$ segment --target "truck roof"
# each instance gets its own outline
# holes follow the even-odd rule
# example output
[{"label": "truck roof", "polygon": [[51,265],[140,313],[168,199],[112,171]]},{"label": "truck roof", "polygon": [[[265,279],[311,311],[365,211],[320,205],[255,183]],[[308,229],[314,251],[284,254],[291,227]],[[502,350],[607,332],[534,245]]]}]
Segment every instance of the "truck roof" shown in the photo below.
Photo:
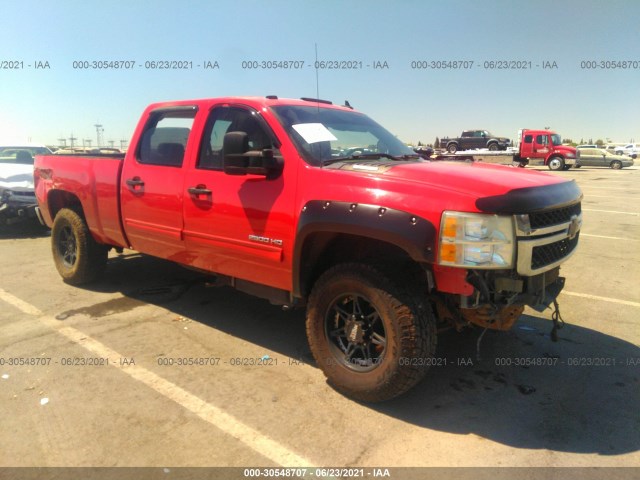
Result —
[{"label": "truck roof", "polygon": [[539,132],[553,134],[558,134],[555,131],[546,129],[530,129],[524,128],[520,130],[523,132]]},{"label": "truck roof", "polygon": [[321,106],[324,108],[353,111],[353,107],[336,105],[327,100],[317,99],[304,97],[300,99],[280,98],[274,95],[270,95],[265,97],[253,96],[235,96],[212,98],[159,102],[149,105],[147,111],[177,106],[189,106],[196,105],[202,107],[209,107],[218,104],[243,104],[256,107],[266,107],[286,105],[303,106]]}]

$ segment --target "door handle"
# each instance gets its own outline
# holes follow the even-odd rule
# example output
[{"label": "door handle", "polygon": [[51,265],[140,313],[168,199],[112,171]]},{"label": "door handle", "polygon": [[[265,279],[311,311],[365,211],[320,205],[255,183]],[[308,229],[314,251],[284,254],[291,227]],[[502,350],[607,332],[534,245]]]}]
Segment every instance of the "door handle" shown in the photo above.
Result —
[{"label": "door handle", "polygon": [[144,182],[140,179],[141,178],[136,176],[131,179],[127,179],[126,182],[127,185],[132,188],[144,186]]},{"label": "door handle", "polygon": [[200,185],[198,185],[194,187],[190,187],[187,189],[188,193],[195,196],[206,195],[211,195],[212,191],[211,190],[206,188],[206,185],[198,184]]}]

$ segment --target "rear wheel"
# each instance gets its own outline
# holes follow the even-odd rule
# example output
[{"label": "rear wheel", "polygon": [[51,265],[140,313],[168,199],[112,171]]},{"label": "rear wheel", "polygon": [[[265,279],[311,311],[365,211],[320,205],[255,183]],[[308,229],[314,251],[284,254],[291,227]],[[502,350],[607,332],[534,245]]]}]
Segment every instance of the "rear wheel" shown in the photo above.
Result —
[{"label": "rear wheel", "polygon": [[61,209],[55,217],[51,235],[52,243],[52,251],[55,265],[62,278],[69,284],[78,285],[93,281],[103,273],[106,265],[108,250],[106,246],[97,243],[93,238],[83,218],[76,211],[69,209]]},{"label": "rear wheel", "polygon": [[548,162],[548,167],[549,169],[554,171],[563,170],[565,165],[564,160],[560,157],[552,157]]},{"label": "rear wheel", "polygon": [[407,391],[421,380],[428,369],[429,359],[435,353],[436,341],[435,319],[429,305],[418,301],[417,297],[405,292],[374,267],[358,264],[343,264],[332,268],[323,274],[315,284],[308,303],[306,326],[310,347],[318,366],[322,369],[331,385],[344,394],[361,401],[374,402],[391,399]]},{"label": "rear wheel", "polygon": [[623,167],[622,163],[620,161],[616,160],[615,160],[611,162],[610,167],[610,168],[615,169],[622,169]]}]

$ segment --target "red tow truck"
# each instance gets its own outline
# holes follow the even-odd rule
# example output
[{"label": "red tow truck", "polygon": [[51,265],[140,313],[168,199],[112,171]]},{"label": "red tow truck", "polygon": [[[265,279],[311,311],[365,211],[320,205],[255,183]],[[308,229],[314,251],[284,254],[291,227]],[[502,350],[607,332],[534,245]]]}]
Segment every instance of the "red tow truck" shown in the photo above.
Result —
[{"label": "red tow truck", "polygon": [[450,160],[473,161],[509,165],[515,165],[523,167],[527,165],[545,165],[552,171],[566,170],[572,167],[580,168],[580,150],[568,145],[563,145],[561,136],[555,132],[547,130],[520,129],[517,134],[515,145],[515,149],[508,149],[504,151],[497,151],[489,149],[484,151],[459,151],[447,154],[438,155],[433,159],[444,160]]},{"label": "red tow truck", "polygon": [[336,389],[356,399],[373,402],[391,399],[419,383],[432,363],[439,328],[447,324],[459,330],[468,325],[508,331],[528,304],[541,311],[554,302],[565,282],[558,269],[576,250],[581,224],[581,192],[574,181],[522,169],[480,163],[434,162],[423,159],[373,120],[350,108],[315,99],[291,100],[272,96],[205,99],[152,104],[144,111],[125,155],[39,155],[35,162],[35,185],[41,219],[52,228],[52,252],[56,268],[67,284],[78,285],[97,280],[107,266],[108,250],[129,248],[216,275],[216,281],[287,307],[306,306],[308,340],[315,360]]}]

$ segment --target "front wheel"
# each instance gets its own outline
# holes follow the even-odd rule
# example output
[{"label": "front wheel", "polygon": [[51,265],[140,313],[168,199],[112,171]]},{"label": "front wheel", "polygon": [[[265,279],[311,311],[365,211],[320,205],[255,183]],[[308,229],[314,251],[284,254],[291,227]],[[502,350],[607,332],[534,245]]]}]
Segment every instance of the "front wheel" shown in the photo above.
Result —
[{"label": "front wheel", "polygon": [[330,269],[322,275],[316,283],[309,298],[306,323],[307,336],[313,356],[331,384],[339,391],[355,399],[370,402],[377,402],[391,399],[405,392],[418,383],[425,375],[436,348],[435,319],[429,305],[401,289],[375,268],[359,264],[341,264]]},{"label": "front wheel", "polygon": [[553,171],[563,170],[565,166],[564,160],[560,157],[553,157],[549,160],[548,164],[548,168]]},{"label": "front wheel", "polygon": [[80,285],[93,281],[103,273],[106,265],[108,250],[106,246],[97,243],[92,236],[85,221],[76,211],[64,208],[60,210],[55,218],[51,233],[52,251],[55,265],[59,273],[65,282],[74,285]]},{"label": "front wheel", "polygon": [[497,151],[499,148],[497,143],[490,143],[488,147],[489,150],[492,151]]},{"label": "front wheel", "polygon": [[458,149],[458,148],[457,144],[453,143],[452,143],[447,146],[447,151],[450,153],[455,153]]}]

